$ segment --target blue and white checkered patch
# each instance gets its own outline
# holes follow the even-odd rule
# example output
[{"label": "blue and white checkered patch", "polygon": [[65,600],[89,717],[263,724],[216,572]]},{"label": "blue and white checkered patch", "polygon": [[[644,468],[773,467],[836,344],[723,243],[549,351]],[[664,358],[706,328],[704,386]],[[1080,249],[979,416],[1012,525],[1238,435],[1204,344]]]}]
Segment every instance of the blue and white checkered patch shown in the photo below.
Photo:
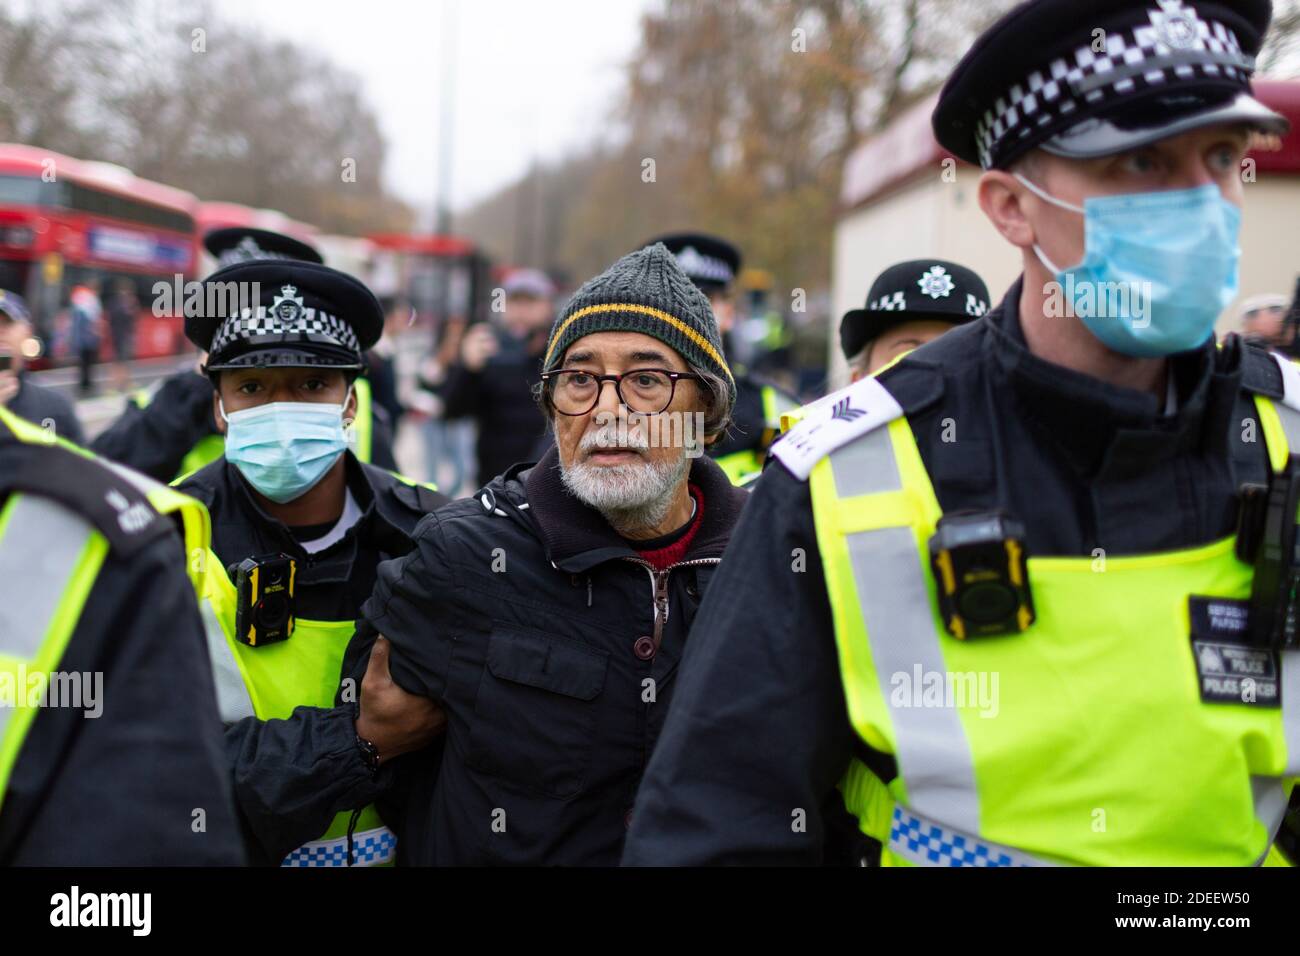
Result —
[{"label": "blue and white checkered patch", "polygon": [[209,351],[215,355],[234,341],[255,339],[259,337],[289,333],[303,333],[319,341],[343,346],[357,353],[361,352],[359,342],[350,324],[333,315],[308,307],[299,309],[286,320],[274,307],[260,306],[256,309],[244,309],[241,314],[226,318],[214,335]]},{"label": "blue and white checkered patch", "polygon": [[[281,862],[281,867],[344,867],[348,866],[347,837],[335,839],[309,842],[291,853]],[[370,866],[385,865],[393,861],[397,840],[396,836],[387,827],[382,827],[353,834],[353,846],[354,866]]]},{"label": "blue and white checkered patch", "polygon": [[1034,865],[1033,861],[1015,851],[960,833],[923,819],[897,805],[894,809],[890,832],[889,849],[896,854],[918,865],[946,867],[1021,867]]}]

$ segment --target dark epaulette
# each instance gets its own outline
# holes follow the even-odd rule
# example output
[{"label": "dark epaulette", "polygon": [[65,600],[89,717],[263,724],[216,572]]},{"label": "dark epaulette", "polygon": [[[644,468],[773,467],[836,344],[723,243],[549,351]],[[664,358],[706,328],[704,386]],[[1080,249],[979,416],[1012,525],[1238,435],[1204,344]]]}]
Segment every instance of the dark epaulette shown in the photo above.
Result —
[{"label": "dark epaulette", "polygon": [[1281,370],[1271,352],[1262,346],[1247,343],[1239,339],[1242,352],[1241,364],[1242,372],[1241,386],[1243,390],[1278,400],[1283,398],[1285,391]]},{"label": "dark epaulette", "polygon": [[364,472],[376,494],[390,498],[412,513],[417,519],[449,502],[449,498],[430,484],[416,481],[371,464],[361,463]]},{"label": "dark epaulette", "polygon": [[122,558],[130,558],[156,539],[173,531],[173,524],[152,506],[143,492],[99,462],[60,445],[20,441],[0,425],[0,498],[16,492],[54,500],[91,523],[108,541],[113,553]]}]

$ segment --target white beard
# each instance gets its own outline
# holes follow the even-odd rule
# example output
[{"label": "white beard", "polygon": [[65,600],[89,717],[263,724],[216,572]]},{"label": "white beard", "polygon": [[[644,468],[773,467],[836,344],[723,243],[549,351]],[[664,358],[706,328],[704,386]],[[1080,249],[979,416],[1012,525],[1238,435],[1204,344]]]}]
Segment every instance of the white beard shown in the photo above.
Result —
[{"label": "white beard", "polygon": [[[681,457],[667,462],[645,461],[603,466],[582,460],[567,468],[561,463],[561,478],[568,491],[583,503],[601,513],[613,528],[621,533],[653,527],[663,521],[674,501],[673,493],[689,470],[690,460],[683,451]],[[610,448],[616,445],[606,437],[602,445],[603,430],[585,434],[579,448],[579,454],[595,447]],[[634,440],[631,445],[644,449],[645,445]]]}]

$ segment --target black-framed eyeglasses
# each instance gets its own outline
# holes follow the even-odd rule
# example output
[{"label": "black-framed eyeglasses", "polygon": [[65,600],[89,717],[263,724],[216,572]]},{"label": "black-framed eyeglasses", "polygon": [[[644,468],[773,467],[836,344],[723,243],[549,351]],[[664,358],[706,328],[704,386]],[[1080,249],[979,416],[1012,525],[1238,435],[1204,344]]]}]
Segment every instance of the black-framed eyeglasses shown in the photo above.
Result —
[{"label": "black-framed eyeglasses", "polygon": [[600,375],[590,371],[575,369],[561,369],[543,373],[541,377],[555,411],[565,415],[574,416],[588,414],[598,403],[605,382],[613,382],[620,403],[633,412],[641,414],[657,414],[666,410],[673,400],[677,382],[682,379],[698,380],[699,376],[693,373],[653,368],[637,368],[618,374]]}]

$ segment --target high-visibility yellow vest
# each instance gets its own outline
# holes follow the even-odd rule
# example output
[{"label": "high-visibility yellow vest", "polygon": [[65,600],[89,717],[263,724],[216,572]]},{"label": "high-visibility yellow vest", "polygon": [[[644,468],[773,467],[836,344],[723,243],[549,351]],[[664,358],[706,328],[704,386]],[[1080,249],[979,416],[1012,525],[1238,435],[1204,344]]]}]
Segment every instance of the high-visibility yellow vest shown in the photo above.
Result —
[{"label": "high-visibility yellow vest", "polygon": [[[0,804],[4,798],[7,782],[37,710],[40,698],[28,695],[28,690],[48,685],[51,673],[57,668],[109,551],[109,541],[86,519],[54,500],[29,493],[12,493],[0,509],[0,683],[13,698],[0,703]],[[200,502],[112,462],[101,459],[0,407],[0,428],[28,445],[56,445],[105,467],[140,491],[157,512],[173,517],[183,536],[189,558],[187,570],[197,592],[201,579],[202,556],[208,547],[210,527],[207,510]]]},{"label": "high-visibility yellow vest", "polygon": [[768,447],[782,428],[783,416],[798,406],[775,388],[766,385],[761,387],[764,422],[764,430],[757,448],[741,450],[715,459],[716,463],[722,468],[733,485],[740,486],[748,484],[761,472],[766,456]]},{"label": "high-visibility yellow vest", "polygon": [[[927,547],[942,512],[903,410],[875,378],[855,383],[794,428],[773,451],[797,476],[808,478],[850,722],[862,743],[896,760],[898,775],[887,783],[855,759],[839,786],[864,833],[881,842],[884,865],[1251,865],[1265,860],[1300,772],[1300,650],[1284,650],[1275,657],[1281,707],[1203,702],[1190,637],[1189,596],[1249,599],[1253,572],[1234,553],[1235,536],[1175,552],[1119,557],[1029,557],[1028,570],[1037,618],[1024,633],[957,641],[939,618]],[[1284,404],[1256,398],[1271,466],[1280,471],[1291,448],[1300,448],[1300,369],[1280,361],[1288,386]]]},{"label": "high-visibility yellow vest", "polygon": [[[251,716],[264,720],[289,718],[296,706],[332,708],[339,683],[343,657],[355,628],[355,621],[316,621],[297,618],[290,639],[256,648],[238,640],[235,634],[237,591],[216,555],[209,551],[204,599],[202,604],[221,717],[225,724]],[[298,848],[281,862],[284,867],[349,866],[347,834],[352,813],[341,811],[321,837]],[[381,865],[393,862],[397,838],[383,823],[374,807],[366,806],[356,820],[353,842],[353,865]]]}]

